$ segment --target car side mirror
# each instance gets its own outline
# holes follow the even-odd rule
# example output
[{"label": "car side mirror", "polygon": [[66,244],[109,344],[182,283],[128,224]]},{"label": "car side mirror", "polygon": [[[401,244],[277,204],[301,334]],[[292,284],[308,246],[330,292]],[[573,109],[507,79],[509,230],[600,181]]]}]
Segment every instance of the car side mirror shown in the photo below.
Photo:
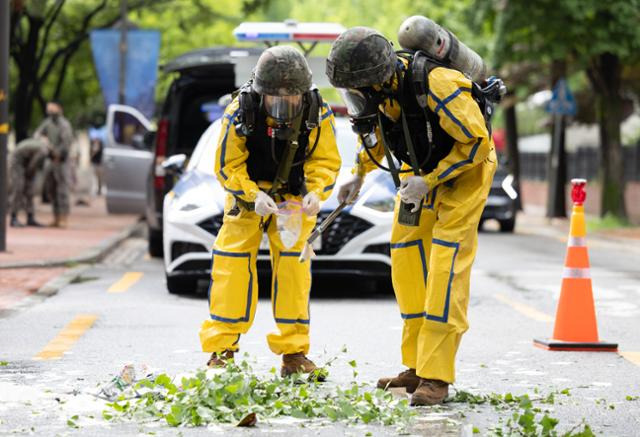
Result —
[{"label": "car side mirror", "polygon": [[131,139],[131,143],[132,147],[139,150],[143,150],[147,149],[147,147],[144,140],[144,135],[138,134],[134,134]]},{"label": "car side mirror", "polygon": [[177,154],[171,156],[161,163],[162,167],[167,174],[178,175],[183,173],[187,157],[185,154]]}]

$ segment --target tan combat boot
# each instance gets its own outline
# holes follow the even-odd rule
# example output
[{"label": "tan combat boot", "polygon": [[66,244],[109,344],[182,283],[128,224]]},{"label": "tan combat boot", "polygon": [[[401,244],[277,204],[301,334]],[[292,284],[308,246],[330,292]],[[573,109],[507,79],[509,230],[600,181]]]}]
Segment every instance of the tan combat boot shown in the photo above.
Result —
[{"label": "tan combat boot", "polygon": [[53,221],[51,222],[49,226],[52,227],[59,227],[60,225],[60,215],[56,214],[55,213]]},{"label": "tan combat boot", "polygon": [[394,377],[388,377],[382,378],[378,380],[377,387],[385,390],[389,388],[393,388],[404,387],[407,393],[413,393],[420,384],[420,377],[417,376],[415,369],[409,369],[400,373]]},{"label": "tan combat boot", "polygon": [[438,380],[421,378],[420,384],[411,397],[410,404],[412,406],[429,406],[442,403],[448,395],[448,383]]},{"label": "tan combat boot", "polygon": [[227,361],[234,358],[234,351],[226,350],[220,353],[213,352],[210,358],[207,363],[207,366],[211,368],[226,367]]},{"label": "tan combat boot", "polygon": [[281,371],[281,377],[286,377],[298,373],[310,374],[311,378],[323,383],[326,378],[326,374],[319,368],[301,352],[300,353],[288,354],[284,354]]},{"label": "tan combat boot", "polygon": [[58,227],[63,228],[67,228],[68,224],[68,215],[60,215],[58,221]]}]

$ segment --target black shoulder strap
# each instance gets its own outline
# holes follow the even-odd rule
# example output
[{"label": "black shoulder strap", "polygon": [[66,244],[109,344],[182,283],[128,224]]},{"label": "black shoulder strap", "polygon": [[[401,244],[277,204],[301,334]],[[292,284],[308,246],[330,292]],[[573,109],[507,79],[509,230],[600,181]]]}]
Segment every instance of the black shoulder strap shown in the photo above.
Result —
[{"label": "black shoulder strap", "polygon": [[304,95],[305,105],[308,112],[307,117],[305,121],[306,127],[309,131],[319,126],[320,118],[320,111],[322,107],[323,103],[322,99],[318,91],[317,87],[313,87]]},{"label": "black shoulder strap", "polygon": [[251,80],[241,87],[238,93],[239,109],[239,113],[236,130],[241,136],[250,136],[254,131],[256,120],[256,115],[259,105],[258,96],[253,90],[251,84]]},{"label": "black shoulder strap", "polygon": [[428,78],[429,74],[433,69],[444,65],[421,51],[416,51],[413,56],[410,66],[412,83],[411,87],[415,94],[418,103],[423,109],[428,107],[427,99],[428,97],[429,87]]}]

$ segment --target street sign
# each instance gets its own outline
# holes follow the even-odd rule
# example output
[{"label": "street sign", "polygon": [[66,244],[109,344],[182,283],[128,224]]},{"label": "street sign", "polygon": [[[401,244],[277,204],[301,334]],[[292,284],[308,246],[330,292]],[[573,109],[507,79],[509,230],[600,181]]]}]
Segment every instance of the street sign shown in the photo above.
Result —
[{"label": "street sign", "polygon": [[574,116],[577,111],[576,103],[573,95],[571,92],[565,79],[559,79],[553,91],[552,98],[546,106],[546,111],[552,114],[557,114],[561,115]]}]

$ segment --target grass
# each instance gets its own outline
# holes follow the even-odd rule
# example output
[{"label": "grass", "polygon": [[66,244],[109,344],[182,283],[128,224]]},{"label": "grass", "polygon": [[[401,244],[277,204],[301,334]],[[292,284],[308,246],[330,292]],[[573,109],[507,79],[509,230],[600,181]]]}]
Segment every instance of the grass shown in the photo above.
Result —
[{"label": "grass", "polygon": [[630,223],[625,219],[623,219],[608,212],[604,217],[592,218],[587,218],[586,223],[588,232],[594,232],[629,227]]}]

